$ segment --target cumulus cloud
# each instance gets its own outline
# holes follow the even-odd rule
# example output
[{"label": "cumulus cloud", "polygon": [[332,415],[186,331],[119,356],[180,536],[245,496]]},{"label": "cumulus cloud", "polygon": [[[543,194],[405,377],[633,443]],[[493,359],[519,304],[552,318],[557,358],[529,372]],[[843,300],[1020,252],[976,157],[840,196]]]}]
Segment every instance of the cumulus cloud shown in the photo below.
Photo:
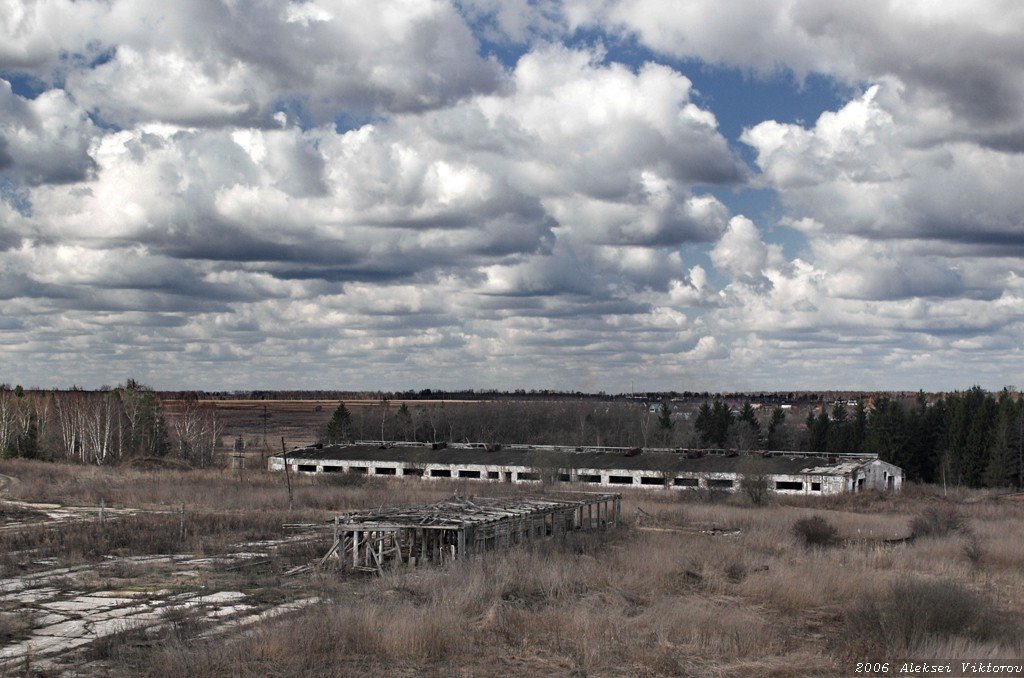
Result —
[{"label": "cumulus cloud", "polygon": [[[154,3],[150,0],[0,0],[0,68],[15,86],[0,82],[0,357],[25,371],[2,379],[106,383],[127,372],[166,386],[248,387],[265,386],[540,386],[615,390],[627,374],[655,387],[944,386],[1010,378],[1024,324],[1024,250],[1021,197],[1024,104],[1019,45],[1023,16],[1014,3],[898,3],[885,0],[839,6],[801,0],[770,0],[737,14],[710,2],[413,0],[380,6],[343,0]],[[824,74],[852,95],[808,123],[758,120],[741,135],[753,165],[719,131],[713,96],[705,101],[677,65],[680,58],[760,73]],[[742,190],[751,185],[770,190],[780,210],[747,210]],[[942,365],[968,370],[968,383],[942,381]],[[624,39],[642,58],[619,62]]]},{"label": "cumulus cloud", "polygon": [[472,93],[493,90],[500,82],[500,68],[477,54],[477,41],[460,14],[447,1],[413,0],[380,6],[346,0],[238,3],[224,1],[188,0],[168,4],[146,0],[5,0],[0,25],[0,69],[26,70],[47,81],[61,80],[76,99],[108,121],[124,127],[143,122],[169,122],[189,125],[270,124],[274,113],[293,100],[318,121],[331,120],[340,112],[362,117],[380,111],[421,110],[445,105]]},{"label": "cumulus cloud", "polygon": [[77,106],[63,90],[50,90],[33,99],[26,99],[14,93],[8,81],[0,79],[0,176],[6,176],[20,184],[31,186],[46,183],[67,183],[85,180],[96,167],[89,153],[89,148],[98,131],[83,110]]},{"label": "cumulus cloud", "polygon": [[770,247],[764,243],[757,226],[749,219],[741,215],[732,218],[725,233],[710,251],[709,255],[716,268],[727,272],[735,278],[747,282],[767,282],[764,273],[770,258],[776,262],[782,257],[777,246]]},{"label": "cumulus cloud", "polygon": [[[220,113],[159,117],[134,112],[124,118],[125,130],[99,130],[75,107],[91,137],[80,153],[92,170],[71,183],[21,181],[33,209],[9,221],[23,244],[0,259],[10,307],[32,308],[22,329],[34,337],[68,332],[54,314],[77,318],[85,343],[109,340],[117,319],[148,327],[123,348],[128,353],[153,347],[157,331],[170,333],[159,344],[184,350],[193,364],[277,355],[290,340],[280,325],[300,326],[309,350],[333,361],[340,340],[349,354],[387,362],[401,355],[401,365],[474,363],[490,353],[508,357],[510,371],[550,367],[590,346],[626,362],[674,351],[685,362],[696,341],[691,324],[663,295],[684,284],[701,304],[711,289],[700,266],[687,273],[678,246],[713,241],[725,230],[729,209],[695,185],[740,183],[747,171],[718,132],[715,117],[692,102],[690,80],[666,67],[650,63],[635,70],[604,61],[601,51],[543,44],[521,58],[501,91],[471,95],[434,110],[397,112],[355,129],[339,131],[331,124],[303,129],[280,117],[272,126],[210,124]],[[197,100],[226,101],[197,89],[173,111],[201,111]],[[121,90],[127,101],[162,108],[159,96]],[[14,97],[22,107],[41,106],[44,96],[30,101]],[[230,86],[231,78],[213,74],[209,82]],[[33,351],[34,344],[10,349],[12,355]],[[217,347],[222,337],[231,337],[232,351]],[[628,347],[616,345],[624,330],[631,336]],[[545,346],[544,362],[528,356]],[[299,14],[295,20],[315,22],[318,16]],[[404,355],[414,347],[423,357]]]},{"label": "cumulus cloud", "polygon": [[913,125],[912,109],[900,92],[875,85],[838,111],[824,113],[811,128],[768,121],[747,130],[742,139],[754,148],[765,179],[789,206],[793,225],[815,232],[823,229],[885,239],[898,238],[935,239],[989,246],[995,245],[1021,248],[1023,202],[1020,193],[1005,190],[1006,182],[1014,183],[1024,178],[1024,156],[954,139],[921,145],[918,138],[926,121]]},{"label": "cumulus cloud", "polygon": [[1024,132],[1024,84],[1019,77],[1024,57],[1016,45],[1024,22],[1024,9],[1011,0],[978,3],[968,0],[934,3],[909,3],[887,0],[852,3],[823,3],[812,0],[770,0],[738,12],[722,12],[720,2],[699,0],[681,5],[657,0],[564,0],[563,15],[567,28],[605,26],[634,37],[659,52],[769,73],[784,67],[799,74],[824,73],[854,84],[896,78],[908,88],[908,96],[921,105],[941,109],[972,126],[992,144]]}]

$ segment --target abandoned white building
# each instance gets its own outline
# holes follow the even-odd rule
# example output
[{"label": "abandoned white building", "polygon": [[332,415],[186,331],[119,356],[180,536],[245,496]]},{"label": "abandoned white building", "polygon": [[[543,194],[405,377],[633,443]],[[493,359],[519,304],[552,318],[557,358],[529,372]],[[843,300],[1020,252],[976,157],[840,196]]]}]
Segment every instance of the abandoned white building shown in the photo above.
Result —
[{"label": "abandoned white building", "polygon": [[[631,487],[736,491],[744,477],[764,477],[769,490],[783,494],[812,496],[869,490],[899,491],[904,478],[903,470],[872,455],[822,455],[818,453],[776,452],[733,454],[686,451],[602,449],[598,450],[527,446],[488,450],[481,445],[449,446],[438,449],[412,443],[395,443],[392,447],[378,444],[339,445],[296,449],[287,454],[289,469],[298,473],[347,473],[380,476],[414,476],[425,479],[443,478],[518,483],[552,482],[597,487]],[[284,471],[284,456],[270,456],[267,467],[272,471]]]}]

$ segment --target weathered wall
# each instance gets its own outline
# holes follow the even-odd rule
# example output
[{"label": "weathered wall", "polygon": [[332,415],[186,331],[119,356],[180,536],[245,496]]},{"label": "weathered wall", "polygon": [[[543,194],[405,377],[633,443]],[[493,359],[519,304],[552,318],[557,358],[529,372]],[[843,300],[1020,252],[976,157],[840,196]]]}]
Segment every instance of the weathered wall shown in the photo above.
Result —
[{"label": "weathered wall", "polygon": [[[656,489],[668,487],[675,490],[714,489],[725,491],[739,491],[742,474],[730,472],[710,473],[698,472],[669,475],[656,471],[644,470],[574,469],[563,471],[538,469],[532,466],[512,465],[452,464],[305,459],[296,456],[288,458],[291,469],[297,473],[357,473],[382,476],[417,476],[428,480],[433,478],[484,480],[493,482],[542,483],[541,473],[549,475],[548,480],[612,488],[637,487]],[[886,489],[890,474],[894,477],[893,489],[898,490],[902,483],[902,471],[897,467],[876,460],[847,475],[811,474],[766,474],[769,490],[780,494],[816,496],[868,489]],[[273,471],[284,471],[283,460],[272,456],[267,467]]]}]

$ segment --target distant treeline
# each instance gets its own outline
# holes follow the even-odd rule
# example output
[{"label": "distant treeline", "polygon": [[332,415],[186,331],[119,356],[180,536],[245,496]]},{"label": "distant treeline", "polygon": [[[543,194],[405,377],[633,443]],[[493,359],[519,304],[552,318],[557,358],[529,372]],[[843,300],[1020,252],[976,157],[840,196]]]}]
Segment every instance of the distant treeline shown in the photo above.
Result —
[{"label": "distant treeline", "polygon": [[95,464],[113,464],[135,457],[173,457],[192,466],[208,466],[218,461],[215,452],[224,426],[215,406],[202,403],[194,395],[177,401],[170,416],[161,399],[150,388],[129,379],[125,385],[103,391],[26,391],[20,387],[0,390],[0,456],[77,462]]},{"label": "distant treeline", "polygon": [[[627,401],[659,402],[665,399],[695,401],[719,398],[728,401],[749,401],[761,403],[783,403],[828,402],[838,399],[846,400],[875,395],[874,393],[855,391],[811,391],[714,393],[706,391],[642,391],[621,393],[570,391],[547,389],[524,389],[508,390],[486,389],[444,390],[426,388],[418,390],[392,391],[304,390],[188,391],[159,391],[161,397],[172,399],[194,394],[203,399],[218,400],[350,400],[466,400],[470,401],[499,400],[539,400],[543,401],[564,400]],[[891,397],[901,397],[915,393],[887,392]]]},{"label": "distant treeline", "polygon": [[[377,398],[372,406],[347,408],[341,404],[319,436],[326,442],[361,439],[544,444],[594,446],[800,450],[828,453],[873,452],[905,469],[910,480],[977,487],[1022,486],[1024,447],[1024,400],[1008,389],[997,394],[977,389],[940,395],[886,395],[834,400],[789,398],[797,394],[778,394],[779,403],[759,401],[681,395],[617,400],[590,398],[480,398],[481,402],[437,402],[445,400],[471,400],[446,391],[444,399],[431,392],[430,402],[393,403],[391,398]],[[0,387],[0,455],[105,464],[141,456],[170,456],[197,467],[219,462],[216,451],[223,448],[223,421],[207,392],[158,393],[130,379],[124,385],[101,391],[29,391]],[[328,400],[324,392],[300,392],[309,399]],[[337,400],[357,399],[349,391]],[[781,399],[795,402],[784,408]]]},{"label": "distant treeline", "polygon": [[385,399],[372,408],[339,407],[320,437],[326,443],[357,439],[546,444],[578,446],[596,445],[687,448],[708,447],[747,450],[759,449],[816,451],[828,454],[871,452],[904,468],[910,480],[976,487],[1021,487],[1024,470],[1024,400],[1009,390],[994,394],[976,388],[930,398],[923,395],[836,401],[830,408],[821,405],[802,408],[757,407],[749,401],[737,407],[722,399],[704,401],[695,412],[680,410],[667,399],[655,408],[646,403],[522,402],[450,403],[443,405],[394,405]]},{"label": "distant treeline", "polygon": [[758,446],[770,449],[797,449],[835,454],[855,452],[871,452],[903,468],[910,480],[978,487],[1021,487],[1024,483],[1024,399],[1008,389],[994,395],[976,387],[967,391],[947,394],[930,402],[923,393],[913,398],[876,397],[869,405],[863,398],[851,405],[847,402],[836,402],[831,409],[812,408],[800,427],[786,426],[786,413],[780,408],[773,409],[767,417],[755,415],[749,403],[737,412],[719,400],[701,405],[694,428],[703,443],[747,449]]}]

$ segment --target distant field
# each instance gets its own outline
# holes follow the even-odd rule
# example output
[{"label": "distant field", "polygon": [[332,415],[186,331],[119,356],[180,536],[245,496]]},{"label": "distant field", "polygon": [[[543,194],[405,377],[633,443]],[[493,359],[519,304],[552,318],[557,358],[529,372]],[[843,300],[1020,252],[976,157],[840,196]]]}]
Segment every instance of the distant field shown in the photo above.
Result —
[{"label": "distant field", "polygon": [[[335,400],[213,400],[198,401],[215,407],[224,421],[224,431],[222,435],[223,449],[230,449],[235,438],[242,435],[250,455],[257,455],[262,451],[264,431],[266,435],[268,448],[275,452],[280,451],[280,440],[283,436],[288,447],[309,445],[315,443],[319,432],[330,419],[339,402]],[[389,409],[394,410],[405,404],[409,407],[435,407],[443,404],[477,404],[487,401],[451,400],[418,400],[388,400]],[[344,400],[347,408],[380,408],[380,401],[373,399]],[[179,401],[167,400],[164,405],[172,414],[179,406]],[[371,432],[367,432],[367,437],[380,437]]]}]

